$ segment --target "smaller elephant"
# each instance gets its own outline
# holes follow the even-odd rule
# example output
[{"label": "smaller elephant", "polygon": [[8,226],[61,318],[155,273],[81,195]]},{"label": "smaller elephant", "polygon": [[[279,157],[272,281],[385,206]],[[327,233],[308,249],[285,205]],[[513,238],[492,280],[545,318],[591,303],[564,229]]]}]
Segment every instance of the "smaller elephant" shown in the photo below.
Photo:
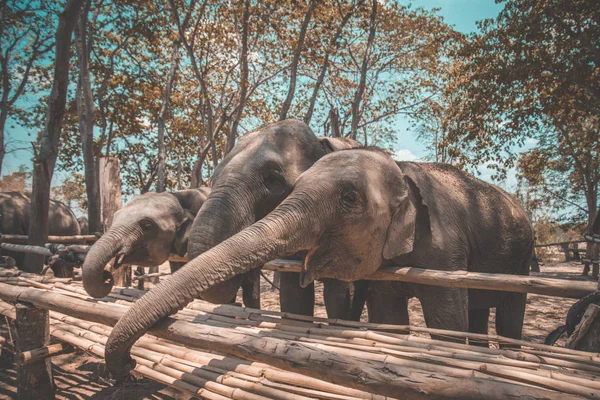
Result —
[{"label": "smaller elephant", "polygon": [[78,223],[79,223],[81,235],[88,235],[89,233],[89,227],[88,218],[84,216],[77,218]]},{"label": "smaller elephant", "polygon": [[[112,258],[116,257],[113,267],[117,268],[123,263],[149,267],[160,265],[167,261],[171,253],[184,256],[187,251],[189,232],[195,216],[208,196],[210,189],[206,187],[169,193],[158,193],[152,192],[137,196],[115,214],[111,227],[90,249],[84,262],[82,271],[84,288],[92,296],[98,298],[105,297],[113,287],[113,275],[104,268]],[[171,272],[177,269],[183,264],[171,262]]]},{"label": "smaller elephant", "polygon": [[[29,235],[29,220],[30,214],[31,196],[31,192],[2,192],[0,195],[0,230],[2,234]],[[64,204],[55,200],[50,200],[48,219],[49,235],[65,236],[80,235],[80,226],[72,210]],[[11,257],[15,259],[19,268],[23,267],[23,262],[25,257],[25,253],[3,251],[3,254]]]}]

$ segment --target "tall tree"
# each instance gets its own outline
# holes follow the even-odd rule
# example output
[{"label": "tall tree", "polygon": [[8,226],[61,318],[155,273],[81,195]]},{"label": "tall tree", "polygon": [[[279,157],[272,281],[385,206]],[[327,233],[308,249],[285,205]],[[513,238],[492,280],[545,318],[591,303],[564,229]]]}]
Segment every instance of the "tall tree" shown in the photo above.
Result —
[{"label": "tall tree", "polygon": [[519,164],[524,175],[533,184],[542,185],[545,192],[564,205],[581,211],[590,230],[598,207],[598,188],[600,177],[600,83],[598,72],[600,68],[600,17],[597,1],[591,0],[503,0],[504,8],[497,18],[483,21],[480,25],[481,34],[472,36],[461,52],[463,69],[455,83],[462,95],[454,101],[447,118],[451,140],[472,154],[471,162],[477,164],[487,163],[502,172],[515,165],[520,156],[518,149],[525,144],[529,145]]},{"label": "tall tree", "polygon": [[296,87],[298,66],[299,64],[301,55],[304,48],[304,42],[314,9],[317,4],[317,0],[309,0],[308,7],[303,19],[293,57],[290,67],[289,78],[289,84],[288,93],[286,98],[282,105],[279,116],[279,120],[283,120],[287,119],[287,115],[293,101]]},{"label": "tall tree", "polygon": [[[50,195],[50,186],[58,154],[68,86],[69,64],[71,39],[74,28],[77,22],[77,15],[83,0],[68,0],[63,11],[59,16],[59,22],[56,34],[55,45],[54,79],[48,105],[45,124],[43,129],[34,161],[34,166],[28,243],[32,245],[44,246],[48,236],[48,218]],[[27,254],[23,267],[25,271],[38,273],[42,272],[44,257],[39,255]]]},{"label": "tall tree", "polygon": [[157,178],[156,192],[164,192],[166,188],[166,147],[164,134],[165,130],[166,121],[169,111],[169,107],[171,99],[171,93],[176,73],[179,63],[179,58],[180,44],[179,39],[174,39],[173,44],[170,67],[165,84],[163,100],[158,120],[158,142],[159,148],[158,155]]},{"label": "tall tree", "polygon": [[367,41],[360,70],[360,76],[358,86],[356,90],[352,104],[352,115],[350,135],[352,139],[356,140],[358,131],[358,125],[361,118],[361,104],[364,94],[372,49],[377,29],[377,0],[372,0],[371,11],[369,21],[369,32]]},{"label": "tall tree", "polygon": [[17,110],[16,104],[27,91],[33,75],[36,75],[36,68],[42,64],[54,44],[54,37],[53,11],[46,2],[29,2],[2,0],[0,4],[0,76],[1,84],[0,107],[0,176],[7,149],[7,142],[5,136],[5,132],[7,121]]},{"label": "tall tree", "polygon": [[341,19],[334,34],[330,39],[326,47],[322,63],[319,70],[318,76],[314,85],[310,99],[308,108],[303,118],[305,123],[310,124],[314,111],[321,87],[325,79],[329,67],[331,54],[337,49],[339,40],[343,33],[346,26],[355,13],[364,2],[366,0],[354,0],[350,5],[349,9],[346,11],[340,2],[334,10],[340,15]]},{"label": "tall tree", "polygon": [[94,31],[97,18],[100,13],[101,1],[96,3],[93,13],[92,21],[88,21],[92,0],[84,0],[79,14],[77,27],[75,31],[75,39],[79,69],[76,100],[79,120],[79,127],[83,156],[86,188],[89,228],[91,232],[102,232],[102,225],[100,207],[100,199],[98,173],[96,158],[94,152],[94,121],[95,107],[90,75],[90,55],[93,49]]}]

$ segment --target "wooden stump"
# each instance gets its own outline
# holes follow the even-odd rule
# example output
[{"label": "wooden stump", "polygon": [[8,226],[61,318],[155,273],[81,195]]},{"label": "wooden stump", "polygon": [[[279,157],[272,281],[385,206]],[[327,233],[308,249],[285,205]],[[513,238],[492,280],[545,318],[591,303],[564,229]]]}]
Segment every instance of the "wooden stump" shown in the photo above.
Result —
[{"label": "wooden stump", "polygon": [[594,304],[590,304],[587,309],[572,335],[570,337],[567,343],[567,347],[573,349],[598,353],[600,352],[600,306]]},{"label": "wooden stump", "polygon": [[565,262],[569,262],[572,260],[570,252],[570,243],[566,242],[568,243],[562,243],[561,246],[563,252],[565,257]]},{"label": "wooden stump", "polygon": [[[40,348],[48,345],[50,340],[49,327],[49,311],[22,304],[16,304],[17,354]],[[42,360],[17,366],[17,397],[24,400],[35,399],[53,399],[55,394],[55,388],[52,374],[51,363],[49,359]]]},{"label": "wooden stump", "polygon": [[105,232],[110,228],[115,213],[122,207],[121,186],[120,165],[118,159],[113,157],[100,157],[98,161],[100,188],[102,224]]},{"label": "wooden stump", "polygon": [[112,269],[112,273],[114,281],[114,285],[118,286],[127,287],[131,287],[132,283],[132,267],[129,265],[123,265],[116,269]]}]

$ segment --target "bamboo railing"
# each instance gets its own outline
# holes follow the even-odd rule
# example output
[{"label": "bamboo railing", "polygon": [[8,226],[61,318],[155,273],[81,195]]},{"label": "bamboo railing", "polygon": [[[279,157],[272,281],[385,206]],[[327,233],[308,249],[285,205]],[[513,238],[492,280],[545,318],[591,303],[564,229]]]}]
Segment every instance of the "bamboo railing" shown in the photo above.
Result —
[{"label": "bamboo railing", "polygon": [[[490,335],[481,335],[402,326],[382,325],[309,317],[223,305],[213,305],[196,299],[179,313],[158,324],[133,347],[132,354],[138,363],[136,371],[149,378],[176,387],[190,395],[202,398],[328,398],[424,398],[428,396],[440,398],[492,398],[521,397],[557,399],[565,396],[595,398],[600,396],[600,358],[596,355],[568,349],[541,345]],[[0,283],[0,298],[6,301],[25,301],[50,310],[52,336],[101,357],[110,328],[145,291],[128,288],[114,288],[110,295],[100,300],[91,300],[80,285],[55,282],[42,284],[44,288],[24,288]],[[433,334],[471,342],[488,341],[501,345],[523,345],[519,350],[482,347],[415,336],[413,332]],[[12,304],[0,303],[0,313],[11,317]]]}]

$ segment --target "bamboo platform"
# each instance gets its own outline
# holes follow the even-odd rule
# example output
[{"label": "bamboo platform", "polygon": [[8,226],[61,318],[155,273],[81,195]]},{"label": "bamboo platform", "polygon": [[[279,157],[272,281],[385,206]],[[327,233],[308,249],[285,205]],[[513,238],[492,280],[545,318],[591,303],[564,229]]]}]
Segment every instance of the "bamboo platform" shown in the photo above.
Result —
[{"label": "bamboo platform", "polygon": [[[136,371],[143,376],[176,388],[192,396],[209,399],[293,399],[313,398],[332,399],[353,399],[488,398],[527,397],[533,399],[600,398],[600,355],[499,337],[404,326],[382,325],[310,317],[224,305],[216,305],[196,300],[165,322],[159,323],[133,347],[132,354],[137,362]],[[128,288],[115,288],[108,297],[98,300],[89,298],[80,284],[66,281],[51,281],[46,277],[17,276],[0,284],[0,313],[14,319],[14,301],[26,302],[51,311],[51,336],[99,357],[104,356],[104,344],[112,326],[145,291]],[[492,348],[442,341],[415,335],[418,331],[472,343],[493,342]],[[498,345],[523,346],[519,350],[499,349]]]}]

